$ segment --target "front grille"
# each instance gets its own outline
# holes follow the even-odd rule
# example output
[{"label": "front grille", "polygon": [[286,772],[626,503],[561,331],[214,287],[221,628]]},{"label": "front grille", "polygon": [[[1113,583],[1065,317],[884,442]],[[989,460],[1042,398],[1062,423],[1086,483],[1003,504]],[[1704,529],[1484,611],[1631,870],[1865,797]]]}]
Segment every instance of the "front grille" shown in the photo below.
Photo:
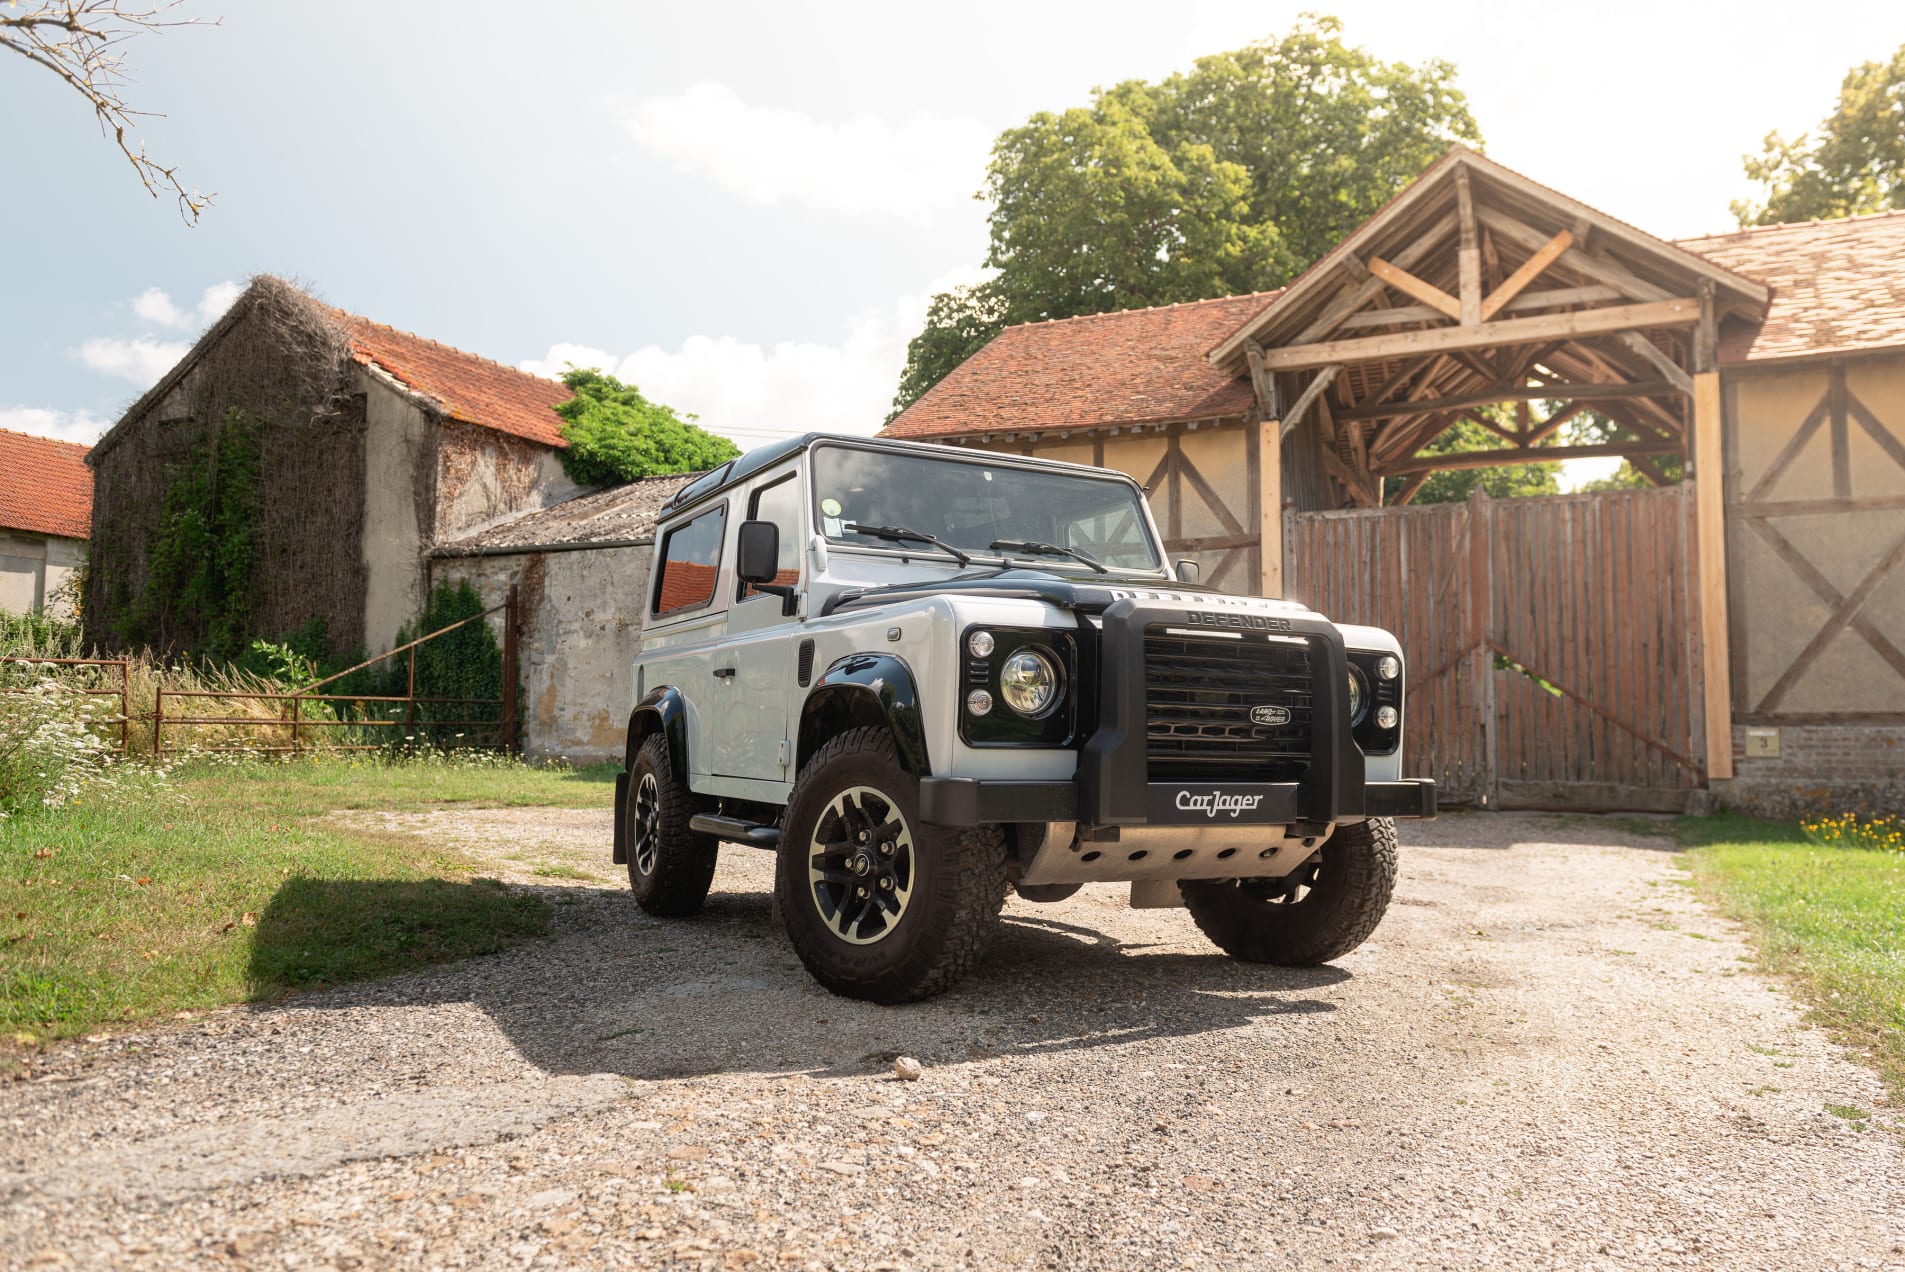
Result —
[{"label": "front grille", "polygon": [[[1298,780],[1309,765],[1313,706],[1308,645],[1269,639],[1254,633],[1235,638],[1174,634],[1152,627],[1145,636],[1148,780],[1156,782],[1215,780],[1285,782]],[[1255,724],[1250,717],[1252,707],[1279,706],[1290,710],[1290,722],[1278,725]]]}]

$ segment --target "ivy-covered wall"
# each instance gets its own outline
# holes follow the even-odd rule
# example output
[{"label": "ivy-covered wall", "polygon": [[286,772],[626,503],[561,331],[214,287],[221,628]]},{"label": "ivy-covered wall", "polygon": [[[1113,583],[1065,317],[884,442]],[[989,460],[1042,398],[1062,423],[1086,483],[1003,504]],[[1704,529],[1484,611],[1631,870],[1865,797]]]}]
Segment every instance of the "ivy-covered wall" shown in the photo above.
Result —
[{"label": "ivy-covered wall", "polygon": [[348,651],[364,644],[364,511],[365,405],[359,373],[330,312],[287,283],[261,278],[214,329],[214,341],[184,374],[162,380],[94,450],[93,538],[82,612],[87,639],[107,649],[146,646],[169,652],[232,655],[253,637],[278,638],[322,624],[331,650]]}]

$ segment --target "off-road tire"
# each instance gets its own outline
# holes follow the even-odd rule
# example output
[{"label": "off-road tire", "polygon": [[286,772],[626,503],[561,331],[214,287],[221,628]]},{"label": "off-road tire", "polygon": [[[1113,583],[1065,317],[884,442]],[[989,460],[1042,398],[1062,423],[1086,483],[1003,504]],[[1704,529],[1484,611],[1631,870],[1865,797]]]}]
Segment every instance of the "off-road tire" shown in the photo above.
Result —
[{"label": "off-road tire", "polygon": [[[1292,903],[1266,896],[1279,886],[1276,881],[1250,880],[1182,881],[1179,889],[1196,924],[1215,944],[1240,961],[1288,966],[1316,966],[1337,959],[1361,945],[1375,930],[1390,903],[1397,872],[1397,840],[1393,819],[1381,818],[1339,827],[1318,852],[1314,880],[1302,898]],[[1308,862],[1291,877],[1306,877]]]},{"label": "off-road tire", "polygon": [[[928,824],[920,817],[917,779],[900,764],[891,735],[883,728],[864,727],[846,731],[822,746],[800,771],[786,809],[776,872],[776,900],[789,941],[811,975],[834,994],[884,1004],[908,1002],[940,993],[965,975],[980,959],[996,933],[1007,887],[1006,847],[999,827],[949,828]],[[861,787],[884,797],[910,832],[912,881],[909,897],[889,930],[869,944],[852,944],[830,926],[816,898],[810,867],[814,838],[835,799]]]},{"label": "off-road tire", "polygon": [[[695,810],[693,798],[682,777],[674,772],[666,735],[655,732],[642,743],[630,768],[624,826],[629,878],[634,897],[645,912],[662,917],[687,917],[699,912],[710,889],[717,861],[718,840],[689,830],[689,820]],[[650,793],[655,798],[652,813],[652,853],[641,838],[643,817],[650,815],[645,801]],[[654,787],[645,788],[650,778]]]}]

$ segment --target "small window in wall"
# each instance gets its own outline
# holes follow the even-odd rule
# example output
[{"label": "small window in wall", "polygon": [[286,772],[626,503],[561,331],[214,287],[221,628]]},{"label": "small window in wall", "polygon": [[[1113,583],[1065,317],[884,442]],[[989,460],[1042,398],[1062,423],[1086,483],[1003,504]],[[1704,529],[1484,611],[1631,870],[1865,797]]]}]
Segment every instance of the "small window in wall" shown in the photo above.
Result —
[{"label": "small window in wall", "polygon": [[[801,502],[800,483],[791,475],[775,484],[757,490],[751,498],[747,520],[772,521],[779,529],[776,585],[789,586],[798,583],[802,543],[800,533]],[[745,600],[764,595],[743,582],[738,599]]]},{"label": "small window in wall", "polygon": [[661,572],[655,588],[653,612],[659,615],[702,607],[713,601],[724,533],[726,508],[725,503],[668,532],[664,539],[661,554]]}]

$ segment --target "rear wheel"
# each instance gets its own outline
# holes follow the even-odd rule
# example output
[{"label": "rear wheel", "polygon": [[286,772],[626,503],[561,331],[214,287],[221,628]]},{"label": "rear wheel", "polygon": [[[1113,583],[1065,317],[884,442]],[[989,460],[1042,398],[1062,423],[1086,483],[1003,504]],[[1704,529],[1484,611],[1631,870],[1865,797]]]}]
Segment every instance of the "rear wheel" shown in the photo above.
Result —
[{"label": "rear wheel", "polygon": [[716,839],[690,831],[688,822],[694,811],[693,799],[681,776],[674,773],[666,736],[656,732],[643,742],[630,769],[625,834],[631,888],[642,909],[657,916],[682,917],[698,913],[711,887],[718,851]]},{"label": "rear wheel", "polygon": [[1358,947],[1373,933],[1391,900],[1397,871],[1397,842],[1393,819],[1382,818],[1338,827],[1316,854],[1282,878],[1180,882],[1180,890],[1196,924],[1218,947],[1241,961],[1289,966],[1314,966],[1341,957]]},{"label": "rear wheel", "polygon": [[943,991],[976,964],[996,930],[1006,888],[1005,843],[997,827],[957,829],[926,824],[919,816],[917,779],[900,765],[890,734],[881,728],[860,728],[844,733],[821,748],[801,771],[784,818],[777,872],[777,901],[790,942],[811,975],[835,994],[882,1003],[911,1001]]}]

